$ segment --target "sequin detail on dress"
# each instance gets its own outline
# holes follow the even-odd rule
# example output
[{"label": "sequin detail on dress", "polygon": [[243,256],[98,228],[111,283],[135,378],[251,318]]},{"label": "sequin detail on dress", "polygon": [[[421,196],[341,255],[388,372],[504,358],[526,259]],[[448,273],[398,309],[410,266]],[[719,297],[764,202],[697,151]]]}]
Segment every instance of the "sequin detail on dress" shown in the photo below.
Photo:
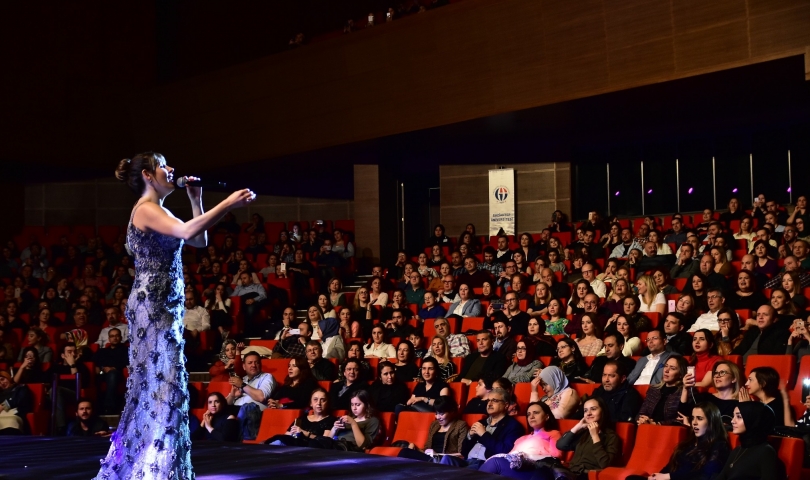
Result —
[{"label": "sequin detail on dress", "polygon": [[97,479],[191,480],[195,478],[191,467],[188,410],[188,375],[185,368],[183,329],[184,301],[181,255],[183,240],[152,232],[142,232],[130,222],[127,231],[127,247],[134,256],[136,273],[126,312],[130,330],[137,333],[130,338],[130,376],[127,381],[126,404],[118,427],[111,439],[112,445],[106,458],[101,461],[101,467]]}]

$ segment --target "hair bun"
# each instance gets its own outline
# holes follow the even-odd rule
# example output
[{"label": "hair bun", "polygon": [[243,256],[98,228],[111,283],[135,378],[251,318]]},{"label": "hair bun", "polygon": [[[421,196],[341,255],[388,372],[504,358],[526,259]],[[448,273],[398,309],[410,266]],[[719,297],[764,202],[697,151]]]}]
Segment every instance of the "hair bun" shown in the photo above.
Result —
[{"label": "hair bun", "polygon": [[115,171],[115,176],[119,181],[126,182],[128,179],[131,163],[131,159],[125,158],[120,161],[116,170]]}]

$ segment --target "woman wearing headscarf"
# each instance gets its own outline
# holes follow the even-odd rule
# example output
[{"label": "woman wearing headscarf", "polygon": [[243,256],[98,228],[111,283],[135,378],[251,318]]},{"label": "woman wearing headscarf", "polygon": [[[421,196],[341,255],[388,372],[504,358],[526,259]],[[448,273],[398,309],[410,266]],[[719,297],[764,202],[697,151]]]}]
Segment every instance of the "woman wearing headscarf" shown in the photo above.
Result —
[{"label": "woman wearing headscarf", "polygon": [[340,334],[340,324],[338,320],[330,317],[321,319],[318,323],[317,327],[319,331],[319,338],[322,343],[324,358],[336,358],[341,362],[345,356],[345,347],[342,336]]},{"label": "woman wearing headscarf", "polygon": [[759,402],[743,402],[736,407],[732,421],[732,432],[739,436],[739,445],[730,453],[722,471],[714,480],[774,480],[786,478],[785,468],[772,446],[768,443],[767,438],[774,428],[775,418],[773,410],[768,406]]},{"label": "woman wearing headscarf", "polygon": [[236,340],[228,339],[223,342],[221,350],[215,362],[211,367],[209,371],[211,382],[228,382],[231,372],[240,377],[244,376],[245,372],[242,365],[241,354],[241,350],[245,345],[241,343],[237,344]]},{"label": "woman wearing headscarf", "polygon": [[[569,418],[577,409],[579,402],[579,396],[575,390],[571,388],[565,374],[560,368],[554,366],[550,366],[541,370],[539,374],[530,382],[534,387],[530,398],[530,402],[542,401],[550,407],[554,417],[558,419]],[[537,390],[537,385],[543,389],[545,396],[541,398]]]}]

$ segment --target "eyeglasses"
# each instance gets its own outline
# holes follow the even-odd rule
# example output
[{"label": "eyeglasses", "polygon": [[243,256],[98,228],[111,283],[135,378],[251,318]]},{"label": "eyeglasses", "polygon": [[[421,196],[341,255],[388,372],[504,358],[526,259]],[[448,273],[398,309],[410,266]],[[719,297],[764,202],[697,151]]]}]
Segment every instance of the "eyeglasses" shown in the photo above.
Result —
[{"label": "eyeglasses", "polygon": [[731,319],[729,318],[718,318],[718,323],[730,323],[731,321]]},{"label": "eyeglasses", "polygon": [[713,374],[713,377],[723,377],[732,373],[728,371],[718,371]]},{"label": "eyeglasses", "polygon": [[706,299],[719,299],[723,297],[719,295],[710,295],[706,297],[708,298]]},{"label": "eyeglasses", "polygon": [[592,270],[582,270],[581,272],[583,275],[588,273],[592,273],[594,271]]}]

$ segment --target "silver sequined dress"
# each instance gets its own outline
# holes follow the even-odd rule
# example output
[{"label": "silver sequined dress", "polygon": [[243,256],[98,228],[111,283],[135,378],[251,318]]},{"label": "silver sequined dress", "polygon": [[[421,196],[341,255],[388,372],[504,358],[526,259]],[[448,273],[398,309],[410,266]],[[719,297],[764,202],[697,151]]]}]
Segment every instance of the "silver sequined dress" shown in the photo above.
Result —
[{"label": "silver sequined dress", "polygon": [[111,439],[112,444],[107,456],[103,461],[97,479],[118,479],[122,480],[157,479],[189,480],[194,478],[191,464],[188,410],[188,375],[184,365],[183,344],[184,287],[181,259],[183,240],[152,232],[142,232],[130,222],[127,231],[127,246],[134,256],[136,274],[126,312],[130,328],[130,375],[127,382],[126,404],[118,427]]}]

